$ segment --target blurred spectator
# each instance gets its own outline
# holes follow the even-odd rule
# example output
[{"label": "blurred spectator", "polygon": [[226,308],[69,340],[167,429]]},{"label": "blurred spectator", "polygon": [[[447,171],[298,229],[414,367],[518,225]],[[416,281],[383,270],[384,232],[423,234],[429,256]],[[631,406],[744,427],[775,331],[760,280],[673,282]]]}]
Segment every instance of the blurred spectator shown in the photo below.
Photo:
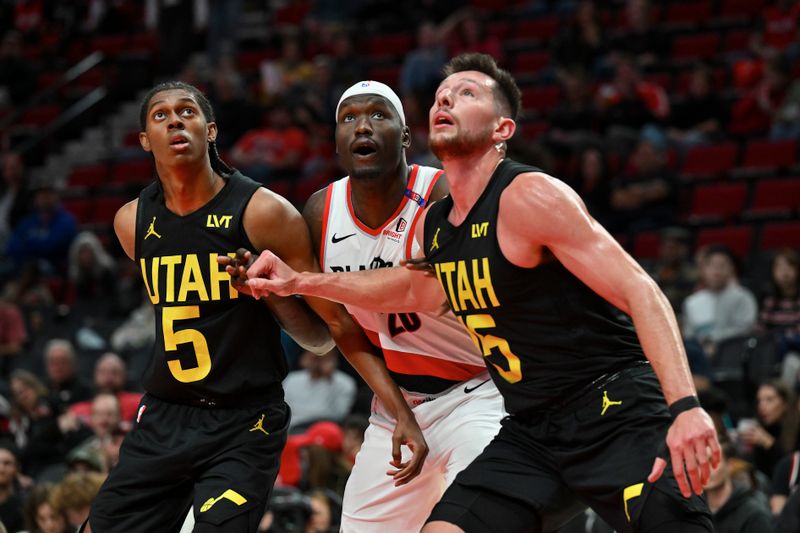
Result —
[{"label": "blurred spectator", "polygon": [[277,104],[269,111],[267,123],[264,127],[251,130],[235,143],[231,153],[232,160],[244,174],[263,184],[267,184],[271,181],[282,178],[293,179],[299,174],[308,151],[308,134],[293,123],[291,110],[283,104]]},{"label": "blurred spectator", "polygon": [[75,472],[67,475],[53,490],[51,501],[55,511],[66,516],[69,528],[79,528],[88,517],[91,504],[105,479],[106,475],[93,472]]},{"label": "blurred spectator", "polygon": [[68,265],[68,278],[74,293],[73,312],[80,316],[109,317],[114,303],[107,297],[113,294],[115,289],[115,263],[95,233],[88,231],[83,231],[76,236],[69,248]]},{"label": "blurred spectator", "polygon": [[693,291],[697,283],[698,276],[697,269],[692,262],[690,254],[690,243],[691,233],[687,229],[679,227],[670,227],[662,229],[659,235],[658,257],[647,270],[667,297],[676,313],[680,312],[684,301]]},{"label": "blurred spectator", "polygon": [[562,90],[563,97],[548,116],[549,128],[547,135],[547,144],[564,156],[582,143],[596,139],[600,126],[599,116],[592,93],[587,72],[578,66],[560,70],[558,75]]},{"label": "blurred spectator", "polygon": [[712,356],[719,341],[751,332],[755,323],[757,308],[755,298],[750,290],[740,285],[737,278],[736,259],[727,247],[720,245],[713,245],[706,249],[703,260],[699,264],[702,287],[687,298],[683,306],[683,330],[685,339],[699,342],[703,347],[707,355]]},{"label": "blurred spectator", "polygon": [[63,339],[51,339],[46,345],[44,355],[48,387],[51,395],[60,411],[64,411],[69,405],[92,398],[92,390],[77,377],[76,372],[76,356],[74,348],[70,341]]},{"label": "blurred spectator", "polygon": [[330,490],[318,489],[314,489],[309,494],[311,509],[311,515],[304,533],[335,533],[339,531],[339,525],[342,505],[341,498]]},{"label": "blurred spectator", "polygon": [[302,41],[297,33],[287,33],[283,35],[281,46],[281,55],[275,60],[269,59],[262,62],[260,66],[261,92],[264,103],[273,104],[293,97],[293,90],[297,85],[305,83],[312,79],[314,72],[312,64],[305,60],[304,53],[302,47]]},{"label": "blurred spectator", "polygon": [[449,51],[450,58],[466,52],[484,53],[493,57],[499,64],[503,65],[504,57],[502,44],[497,36],[487,34],[486,19],[480,16],[478,12],[470,8],[465,8],[452,14],[442,25],[441,32],[445,35],[449,34],[451,26],[455,31],[455,39],[451,40],[452,44]]},{"label": "blurred spectator", "polygon": [[364,440],[364,435],[370,421],[364,416],[356,414],[352,414],[345,418],[342,424],[343,433],[342,448],[343,457],[346,458],[350,465],[354,465],[356,456],[360,450]]},{"label": "blurred spectator", "polygon": [[571,19],[566,26],[553,41],[551,48],[554,61],[562,68],[579,66],[590,72],[595,71],[607,50],[608,44],[605,32],[599,19],[595,0],[580,0]]},{"label": "blurred spectator", "polygon": [[196,0],[171,0],[167,1],[153,0],[145,0],[145,23],[148,29],[157,31],[159,43],[159,74],[166,76],[172,76],[179,70],[197,44],[195,40],[195,31],[198,27],[199,23],[197,4]]},{"label": "blurred spectator", "polygon": [[122,354],[141,353],[147,353],[155,340],[155,315],[149,299],[145,298],[138,307],[132,310],[126,320],[114,330],[111,336],[111,346],[113,350]]},{"label": "blurred spectator", "polygon": [[222,56],[220,60],[211,81],[209,95],[215,114],[217,124],[224,124],[224,129],[218,133],[216,144],[219,151],[223,152],[229,150],[234,144],[251,126],[254,113],[254,105],[246,97],[246,91],[242,78],[236,69],[235,58],[228,56]]},{"label": "blurred spectator", "polygon": [[16,532],[24,529],[24,519],[21,511],[24,498],[17,480],[20,465],[15,450],[9,445],[2,443],[0,447],[0,522],[11,532]]},{"label": "blurred spectator", "polygon": [[7,381],[11,369],[15,366],[17,358],[23,353],[23,348],[28,339],[27,331],[23,315],[19,307],[2,291],[0,294],[0,379]]},{"label": "blurred spectator", "polygon": [[770,505],[773,515],[779,515],[791,494],[795,493],[800,479],[800,451],[793,451],[780,459],[776,465],[771,479],[770,494]]},{"label": "blurred spectator", "polygon": [[329,488],[335,490],[339,495],[343,494],[345,483],[353,464],[342,454],[343,436],[342,428],[338,424],[328,421],[322,421],[311,424],[305,433],[290,435],[281,456],[281,463],[279,476],[280,484],[284,485],[299,486],[303,488]]},{"label": "blurred spectator", "polygon": [[709,67],[703,64],[699,64],[692,68],[689,80],[688,93],[686,98],[673,104],[667,134],[670,140],[684,150],[690,147],[710,142],[717,138],[727,121],[727,109],[718,92],[713,89],[712,80],[712,73]]},{"label": "blurred spectator", "polygon": [[355,381],[352,377],[338,369],[338,350],[334,349],[324,355],[318,356],[308,351],[304,351],[300,359],[301,369],[289,373],[284,381],[285,398],[292,410],[291,428],[295,428],[319,420],[329,420],[340,421],[349,413],[354,401],[356,389]]},{"label": "blurred spectator", "polygon": [[800,491],[794,490],[788,498],[780,514],[775,521],[775,533],[796,533],[800,532]]},{"label": "blurred spectator", "polygon": [[[787,97],[791,74],[789,65],[785,57],[776,57],[765,63],[762,77],[755,87],[732,104],[729,132],[735,135],[744,136],[760,135],[768,131]],[[776,136],[782,133],[780,125],[776,131]],[[789,117],[793,111],[787,110]],[[791,131],[791,123],[788,131]]]},{"label": "blurred spectator", "polygon": [[[342,29],[335,31],[332,37],[330,50],[329,54],[331,58],[333,67],[332,71],[335,84],[339,87],[348,87],[360,80],[365,79],[365,69],[362,58],[356,51],[354,41],[350,33]],[[341,9],[342,3],[337,1],[337,8]]]},{"label": "blurred spectator", "polygon": [[770,136],[772,139],[779,140],[785,139],[792,140],[800,137],[800,80],[795,79],[790,81],[783,100],[774,112],[772,116],[772,122],[770,130]]},{"label": "blurred spectator", "polygon": [[756,21],[757,26],[752,37],[751,48],[756,55],[766,59],[772,59],[793,47],[797,48],[798,38],[798,25],[800,25],[800,7],[795,0],[772,0],[760,13]]},{"label": "blurred spectator", "polygon": [[[217,66],[223,56],[235,57],[237,53],[239,23],[242,10],[242,0],[208,0],[209,13],[208,18],[207,49],[212,56],[212,62]],[[218,115],[218,106],[214,105],[215,111]],[[228,121],[221,121],[227,127]]]},{"label": "blurred spectator", "polygon": [[5,252],[18,268],[32,260],[45,260],[52,271],[64,274],[69,246],[77,232],[77,223],[75,217],[61,206],[58,193],[52,185],[45,183],[39,183],[33,194],[34,211],[21,219],[17,226],[13,229]]},{"label": "blurred spectator", "polygon": [[733,453],[733,448],[728,444],[722,444],[722,459],[717,469],[712,470],[710,477],[704,488],[706,499],[710,508],[715,529],[719,533],[750,533],[754,532],[767,533],[772,532],[772,518],[769,511],[764,505],[754,494],[752,490],[734,486],[729,465],[729,461]]},{"label": "blurred spectator", "polygon": [[313,78],[297,89],[304,103],[312,109],[315,115],[325,124],[332,124],[338,99],[343,90],[336,81],[334,77],[334,67],[333,62],[329,56],[321,54],[314,57],[313,61],[314,71]]},{"label": "blurred spectator", "polygon": [[717,432],[720,443],[730,443],[733,431],[733,425],[729,411],[730,397],[721,389],[714,386],[710,386],[704,390],[698,391],[698,398],[703,408],[711,417]]},{"label": "blurred spectator", "polygon": [[22,56],[23,46],[21,34],[13,30],[4,35],[0,44],[0,109],[21,105],[35,93],[37,82],[37,75],[32,62]]},{"label": "blurred spectator", "polygon": [[739,432],[739,437],[746,448],[751,449],[753,466],[771,479],[777,463],[785,454],[792,450],[797,449],[800,427],[798,423],[798,407],[796,398],[793,392],[779,380],[773,380],[760,386],[757,393],[757,423],[748,425],[744,430]]},{"label": "blurred spectator", "polygon": [[417,48],[405,55],[400,75],[399,89],[402,95],[420,95],[431,96],[442,78],[442,68],[447,60],[447,50],[442,40],[442,36],[434,23],[430,21],[423,21],[417,29]]},{"label": "blurred spectator", "polygon": [[608,229],[613,232],[636,232],[661,228],[672,223],[677,204],[676,175],[668,165],[667,144],[664,135],[654,128],[646,128],[640,137],[629,159],[629,173],[612,181],[611,185],[610,204],[611,210],[608,220]]},{"label": "blurred spectator", "polygon": [[655,83],[644,80],[639,69],[630,56],[621,56],[616,62],[614,78],[609,82],[601,85],[597,93],[597,104],[600,114],[610,135],[618,137],[624,142],[646,125],[663,121],[668,117],[670,110],[668,98],[663,88]]},{"label": "blurred spectator", "polygon": [[65,516],[54,509],[50,503],[50,499],[53,490],[53,486],[49,484],[42,484],[34,487],[30,490],[26,499],[23,510],[25,518],[25,524],[27,529],[27,533],[67,533],[71,530],[67,528]]},{"label": "blurred spectator", "polygon": [[12,399],[10,428],[20,452],[19,456],[23,471],[27,475],[40,481],[57,479],[64,469],[61,446],[62,436],[58,426],[56,412],[48,400],[47,389],[33,374],[23,370],[15,370],[11,376],[11,385]]},{"label": "blurred spectator", "polygon": [[587,145],[579,152],[577,158],[577,168],[575,180],[573,186],[575,190],[581,197],[592,216],[599,221],[604,224],[608,213],[609,201],[611,189],[611,181],[609,164],[606,154],[599,145]]},{"label": "blurred spectator", "polygon": [[773,332],[778,340],[778,354],[783,360],[783,379],[791,388],[795,387],[800,369],[800,255],[796,250],[786,248],[777,252],[772,260],[771,271],[771,291],[762,301],[759,315],[758,330]]},{"label": "blurred spectator", "polygon": [[655,14],[652,3],[648,0],[627,0],[624,13],[625,19],[625,25],[620,35],[614,39],[612,47],[615,52],[631,55],[636,65],[643,67],[651,66],[660,64],[666,56],[668,47],[668,40],[666,35],[658,28]]},{"label": "blurred spectator", "polygon": [[[107,393],[115,395],[118,401],[121,419],[129,424],[133,422],[136,415],[142,394],[137,392],[131,392],[127,390],[127,368],[123,359],[113,352],[107,352],[101,356],[95,364],[94,375],[94,388],[96,394]],[[76,403],[69,407],[69,411],[76,416],[84,423],[88,424],[92,413],[93,400]]]},{"label": "blurred spectator", "polygon": [[[12,229],[29,210],[31,206],[31,199],[25,174],[24,164],[20,155],[14,152],[8,152],[0,156],[0,167],[3,177],[3,187],[0,193],[0,247],[5,248]],[[0,73],[3,69],[0,65]]]}]

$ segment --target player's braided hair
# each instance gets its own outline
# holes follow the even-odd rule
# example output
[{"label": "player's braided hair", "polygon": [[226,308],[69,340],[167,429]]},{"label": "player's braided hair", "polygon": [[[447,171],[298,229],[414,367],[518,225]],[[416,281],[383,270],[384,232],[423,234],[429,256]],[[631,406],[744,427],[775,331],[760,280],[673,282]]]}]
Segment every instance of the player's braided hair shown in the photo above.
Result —
[{"label": "player's braided hair", "polygon": [[[139,118],[141,131],[144,131],[146,126],[147,112],[151,99],[158,93],[163,91],[180,89],[188,92],[196,99],[206,121],[211,122],[215,121],[214,111],[207,97],[196,87],[190,84],[180,81],[166,81],[154,86],[145,96],[141,105]],[[212,169],[217,173],[224,176],[232,174],[236,171],[220,158],[215,141],[209,141],[208,148]]]}]

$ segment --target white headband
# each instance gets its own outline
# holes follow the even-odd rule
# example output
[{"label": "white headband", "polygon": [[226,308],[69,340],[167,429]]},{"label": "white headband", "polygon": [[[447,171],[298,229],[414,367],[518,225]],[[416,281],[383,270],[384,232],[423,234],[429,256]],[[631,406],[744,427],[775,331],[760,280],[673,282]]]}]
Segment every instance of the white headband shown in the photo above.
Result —
[{"label": "white headband", "polygon": [[399,97],[390,87],[380,82],[371,81],[360,81],[353,85],[344,92],[339,101],[336,109],[335,120],[337,120],[339,109],[343,101],[350,97],[360,95],[378,95],[383,97],[390,102],[399,115],[403,126],[406,122],[403,107]]}]

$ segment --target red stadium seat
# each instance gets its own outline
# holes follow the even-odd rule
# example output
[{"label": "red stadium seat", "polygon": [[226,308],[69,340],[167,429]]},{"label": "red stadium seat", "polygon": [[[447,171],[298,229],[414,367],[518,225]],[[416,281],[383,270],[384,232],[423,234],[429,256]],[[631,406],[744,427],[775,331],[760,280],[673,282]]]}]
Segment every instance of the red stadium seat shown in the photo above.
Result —
[{"label": "red stadium seat", "polygon": [[789,222],[776,222],[765,224],[762,230],[760,242],[760,249],[765,250],[787,247],[796,249],[800,249],[800,221],[793,221]]},{"label": "red stadium seat", "polygon": [[90,198],[80,197],[74,198],[66,198],[62,200],[63,207],[69,212],[74,215],[79,224],[84,224],[90,222],[92,218],[92,201]]},{"label": "red stadium seat", "polygon": [[524,138],[531,140],[536,139],[547,131],[549,124],[545,121],[529,121],[524,123],[523,121],[521,131]]},{"label": "red stadium seat", "polygon": [[384,56],[400,56],[410,51],[414,45],[414,36],[410,33],[395,33],[393,34],[382,34],[376,35],[368,39],[365,51],[367,55],[371,57]]},{"label": "red stadium seat", "polygon": [[746,18],[753,17],[759,14],[764,7],[768,0],[722,0],[720,10],[720,16],[727,18]]},{"label": "red stadium seat", "polygon": [[378,66],[372,67],[369,71],[369,78],[372,80],[379,81],[393,87],[397,86],[400,76],[402,65],[388,65],[386,66]]},{"label": "red stadium seat", "polygon": [[678,23],[679,24],[695,25],[706,21],[711,17],[712,11],[711,1],[707,0],[705,1],[681,2],[669,3],[665,12],[663,22],[669,25]]},{"label": "red stadium seat", "polygon": [[718,33],[702,33],[677,36],[672,43],[672,57],[676,60],[687,60],[704,59],[715,56],[719,47],[720,39]]},{"label": "red stadium seat", "polygon": [[513,73],[517,76],[523,76],[537,73],[546,67],[550,61],[550,53],[545,51],[529,51],[519,53],[515,56],[512,69]]},{"label": "red stadium seat", "polygon": [[127,37],[123,35],[106,35],[93,38],[90,48],[94,51],[101,51],[105,55],[111,57],[116,57],[127,48]]},{"label": "red stadium seat", "polygon": [[154,178],[154,170],[152,160],[148,159],[136,159],[134,160],[120,161],[113,165],[111,182],[115,184],[140,183],[147,182]]},{"label": "red stadium seat", "polygon": [[706,228],[699,231],[697,235],[696,247],[700,247],[712,244],[723,244],[730,248],[732,252],[741,258],[746,257],[751,251],[753,243],[753,228],[750,226],[732,226],[734,227],[710,228]]},{"label": "red stadium seat", "polygon": [[722,52],[739,52],[748,50],[751,42],[752,34],[750,30],[743,30],[739,29],[737,30],[731,30],[726,34],[722,48]]},{"label": "red stadium seat", "polygon": [[534,110],[541,114],[546,114],[553,110],[560,100],[561,92],[559,87],[555,86],[536,86],[525,88],[522,92],[522,101],[524,110]]},{"label": "red stadium seat", "polygon": [[764,140],[755,140],[748,142],[745,148],[742,167],[750,169],[763,169],[786,168],[790,167],[796,163],[796,157],[797,143],[793,140],[778,141]]},{"label": "red stadium seat", "polygon": [[20,123],[26,126],[40,128],[45,126],[53,122],[58,117],[61,112],[61,107],[57,104],[44,104],[25,111],[20,119]]},{"label": "red stadium seat", "polygon": [[714,177],[723,175],[729,171],[735,166],[737,158],[738,148],[737,144],[732,142],[713,145],[701,146],[689,150],[686,155],[681,172],[683,175],[701,177]]},{"label": "red stadium seat", "polygon": [[515,29],[514,38],[521,40],[527,40],[548,41],[555,37],[560,28],[560,22],[558,16],[547,16],[530,19],[524,18],[517,21]]},{"label": "red stadium seat", "polygon": [[97,187],[103,185],[106,181],[108,174],[108,169],[106,164],[97,164],[96,165],[78,166],[73,169],[68,179],[69,186],[73,187]]},{"label": "red stadium seat", "polygon": [[113,196],[105,196],[96,198],[95,201],[94,208],[90,222],[100,224],[109,224],[113,222],[115,215],[119,209],[132,198],[115,195]]},{"label": "red stadium seat", "polygon": [[652,259],[657,257],[660,243],[660,237],[658,232],[645,232],[637,235],[634,240],[632,255],[637,259]]},{"label": "red stadium seat", "polygon": [[752,204],[746,213],[750,216],[789,216],[792,210],[800,208],[800,177],[792,179],[764,179],[757,183]]},{"label": "red stadium seat", "polygon": [[689,217],[690,221],[699,221],[706,220],[710,217],[717,217],[727,220],[733,218],[742,211],[747,195],[747,188],[745,183],[722,183],[695,187],[693,192]]}]

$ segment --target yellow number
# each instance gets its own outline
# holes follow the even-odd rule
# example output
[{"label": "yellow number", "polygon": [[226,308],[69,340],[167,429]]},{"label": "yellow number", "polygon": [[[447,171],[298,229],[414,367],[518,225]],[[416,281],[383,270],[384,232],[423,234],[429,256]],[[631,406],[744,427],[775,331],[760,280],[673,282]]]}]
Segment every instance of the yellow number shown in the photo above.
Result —
[{"label": "yellow number", "polygon": [[183,306],[179,307],[163,307],[162,320],[165,351],[176,351],[179,344],[192,343],[198,364],[195,368],[184,369],[178,359],[168,360],[168,367],[175,378],[179,381],[185,383],[199,381],[207,376],[211,368],[211,360],[208,345],[202,333],[195,329],[173,330],[173,322],[200,317],[199,306]]},{"label": "yellow number", "polygon": [[477,314],[464,317],[460,317],[466,326],[475,344],[485,357],[492,355],[492,349],[497,348],[500,353],[505,357],[508,363],[508,371],[494,363],[491,363],[502,377],[510,383],[514,383],[519,382],[522,378],[520,358],[511,351],[508,340],[492,335],[482,335],[476,331],[482,329],[494,328],[496,325],[494,320],[489,314]]}]

